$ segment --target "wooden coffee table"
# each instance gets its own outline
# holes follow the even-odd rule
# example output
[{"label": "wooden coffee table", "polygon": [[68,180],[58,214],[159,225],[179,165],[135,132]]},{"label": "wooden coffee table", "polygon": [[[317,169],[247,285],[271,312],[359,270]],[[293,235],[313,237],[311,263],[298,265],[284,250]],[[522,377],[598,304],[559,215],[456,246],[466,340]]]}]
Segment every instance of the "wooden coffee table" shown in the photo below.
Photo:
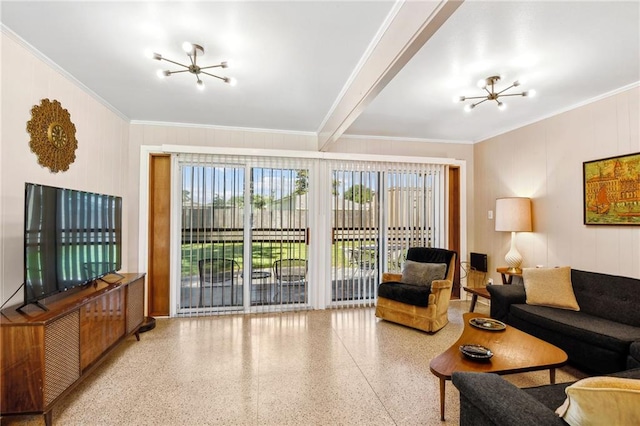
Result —
[{"label": "wooden coffee table", "polygon": [[[445,396],[445,386],[446,380],[451,380],[453,371],[480,372],[495,373],[500,375],[550,369],[550,383],[555,383],[555,368],[564,365],[567,361],[567,354],[561,349],[535,337],[509,326],[504,331],[489,331],[477,328],[469,324],[469,320],[476,317],[488,317],[485,315],[471,312],[463,314],[464,328],[462,335],[451,347],[430,362],[430,371],[440,379],[440,402],[441,420],[444,420]],[[489,361],[476,361],[468,359],[460,352],[459,347],[466,344],[477,344],[488,348],[495,354]]]}]

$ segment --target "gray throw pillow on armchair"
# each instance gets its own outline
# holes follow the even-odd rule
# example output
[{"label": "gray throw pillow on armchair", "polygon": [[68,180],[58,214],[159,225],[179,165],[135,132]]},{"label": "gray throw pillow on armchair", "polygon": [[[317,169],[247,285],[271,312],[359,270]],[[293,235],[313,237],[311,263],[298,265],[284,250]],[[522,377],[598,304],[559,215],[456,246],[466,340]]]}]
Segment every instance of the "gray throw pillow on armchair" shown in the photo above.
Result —
[{"label": "gray throw pillow on armchair", "polygon": [[447,264],[441,263],[424,263],[407,260],[404,265],[403,269],[401,283],[426,286],[430,286],[433,280],[441,280],[445,278]]}]

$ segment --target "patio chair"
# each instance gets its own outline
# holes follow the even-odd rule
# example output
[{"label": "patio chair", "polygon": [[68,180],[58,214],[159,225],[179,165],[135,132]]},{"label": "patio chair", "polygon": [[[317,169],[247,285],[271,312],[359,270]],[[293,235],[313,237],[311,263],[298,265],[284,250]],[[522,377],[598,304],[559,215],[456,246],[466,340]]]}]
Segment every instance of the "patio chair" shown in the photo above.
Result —
[{"label": "patio chair", "polygon": [[[413,247],[407,251],[407,261],[412,261],[411,269],[415,270],[411,274],[406,261],[402,274],[383,273],[382,283],[378,286],[378,295],[375,315],[379,318],[428,332],[436,332],[445,326],[448,322],[448,311],[456,265],[456,252],[448,250],[435,248]],[[440,269],[440,279],[432,279],[430,269]],[[420,263],[437,264],[432,267],[421,267]],[[424,278],[424,282],[415,282],[414,277]],[[416,273],[417,268],[423,270]]]},{"label": "patio chair", "polygon": [[[210,297],[210,302],[209,306],[213,306],[214,290],[219,287],[221,295],[221,302],[220,306],[234,306],[236,302],[236,290],[235,285],[238,280],[240,270],[239,265],[234,259],[224,258],[215,258],[211,259],[202,259],[198,261],[199,279],[200,286],[199,303],[199,307],[204,307],[204,292],[205,286],[208,282],[211,286]],[[231,292],[230,297],[231,305],[225,305],[225,286],[229,283]]]},{"label": "patio chair", "polygon": [[[306,302],[306,287],[307,285],[306,278],[308,270],[308,263],[306,259],[281,259],[274,262],[273,266],[274,274],[277,283],[276,292],[273,299],[277,303],[297,303]],[[286,288],[287,292],[287,300],[283,300],[283,293]]]},{"label": "patio chair", "polygon": [[345,247],[344,251],[347,265],[350,271],[350,278],[354,278],[357,276],[366,277],[374,273],[377,268],[377,249],[367,249],[352,247]]}]

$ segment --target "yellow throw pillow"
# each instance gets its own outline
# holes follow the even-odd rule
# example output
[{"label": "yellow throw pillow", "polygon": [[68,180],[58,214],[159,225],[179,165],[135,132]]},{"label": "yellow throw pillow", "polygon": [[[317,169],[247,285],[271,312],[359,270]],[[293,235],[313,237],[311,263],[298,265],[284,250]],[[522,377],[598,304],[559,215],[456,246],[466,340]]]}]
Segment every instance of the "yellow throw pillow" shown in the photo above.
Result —
[{"label": "yellow throw pillow", "polygon": [[526,304],[535,305],[547,306],[571,310],[579,311],[580,309],[574,294],[571,281],[571,267],[548,268],[523,268],[523,278],[526,296]]},{"label": "yellow throw pillow", "polygon": [[635,379],[608,377],[593,377],[580,380],[566,388],[567,399],[555,412],[571,426],[610,425],[640,425],[640,379]]}]

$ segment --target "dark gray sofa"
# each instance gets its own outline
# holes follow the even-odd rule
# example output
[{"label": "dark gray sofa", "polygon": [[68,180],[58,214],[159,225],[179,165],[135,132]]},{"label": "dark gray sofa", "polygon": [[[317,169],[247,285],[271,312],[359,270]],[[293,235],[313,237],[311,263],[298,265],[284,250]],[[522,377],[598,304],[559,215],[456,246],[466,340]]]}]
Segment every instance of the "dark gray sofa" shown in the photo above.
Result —
[{"label": "dark gray sofa", "polygon": [[[565,383],[520,389],[496,374],[459,372],[453,372],[452,381],[460,393],[460,426],[482,426],[486,425],[511,426],[567,425],[564,421],[555,414],[555,410],[563,403],[566,397],[565,390],[571,383]],[[640,368],[613,374],[613,376],[640,379]]]},{"label": "dark gray sofa", "polygon": [[490,317],[497,319],[561,348],[567,353],[570,362],[585,370],[605,374],[640,366],[640,279],[630,278],[571,269],[571,281],[580,311],[575,311],[541,306],[527,305],[525,290],[523,284],[488,286],[488,290],[491,295]]}]

